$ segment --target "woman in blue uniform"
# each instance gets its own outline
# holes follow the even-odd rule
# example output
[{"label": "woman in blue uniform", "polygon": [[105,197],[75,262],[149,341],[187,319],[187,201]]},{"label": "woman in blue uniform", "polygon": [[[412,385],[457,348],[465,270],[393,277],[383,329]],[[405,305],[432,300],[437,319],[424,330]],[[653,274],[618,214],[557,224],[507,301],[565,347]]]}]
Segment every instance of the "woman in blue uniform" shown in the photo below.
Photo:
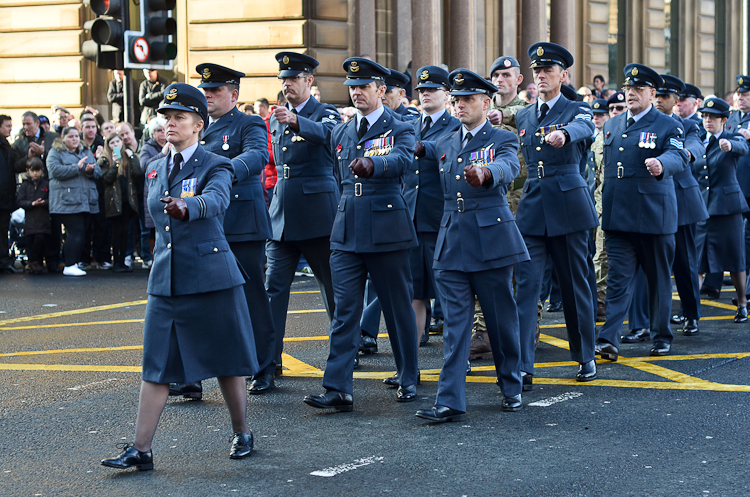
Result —
[{"label": "woman in blue uniform", "polygon": [[167,140],[173,145],[168,156],[148,164],[145,180],[149,183],[148,208],[156,226],[154,261],[149,280],[144,332],[143,372],[134,443],[125,445],[120,456],[100,461],[103,465],[120,469],[136,466],[140,471],[153,469],[151,442],[169,394],[169,383],[190,383],[216,376],[230,414],[234,434],[229,458],[238,459],[251,455],[254,439],[246,421],[247,392],[244,377],[256,374],[258,367],[251,324],[242,286],[244,278],[225,238],[222,226],[232,181],[232,167],[229,160],[205,151],[198,142],[208,117],[206,99],[200,91],[186,84],[176,83],[166,88],[164,104],[159,110],[167,120]]},{"label": "woman in blue uniform", "polygon": [[706,133],[704,140],[706,152],[702,159],[696,159],[695,167],[708,183],[707,209],[710,217],[704,225],[699,225],[697,239],[699,243],[703,240],[700,273],[719,273],[728,270],[737,293],[738,305],[735,321],[740,324],[748,320],[747,304],[743,218],[741,214],[749,209],[736,177],[738,157],[748,154],[748,146],[744,137],[728,133],[723,129],[729,115],[729,105],[723,100],[716,98],[708,98],[700,110],[703,116],[703,123]]}]

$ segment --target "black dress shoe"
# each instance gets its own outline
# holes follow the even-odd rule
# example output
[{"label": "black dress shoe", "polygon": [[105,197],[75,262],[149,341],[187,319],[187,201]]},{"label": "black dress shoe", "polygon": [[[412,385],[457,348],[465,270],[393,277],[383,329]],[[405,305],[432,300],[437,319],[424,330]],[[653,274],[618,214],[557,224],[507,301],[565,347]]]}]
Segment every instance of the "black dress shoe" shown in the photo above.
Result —
[{"label": "black dress shoe", "polygon": [[682,322],[686,319],[685,318],[681,312],[680,314],[674,315],[670,318],[670,323],[678,325],[683,323]]},{"label": "black dress shoe", "polygon": [[720,298],[720,291],[721,290],[713,288],[704,286],[700,289],[700,295],[705,295],[709,298],[716,299]]},{"label": "black dress shoe", "polygon": [[513,396],[507,396],[503,398],[501,405],[501,410],[505,412],[511,412],[521,410],[523,406],[520,394]]},{"label": "black dress shoe", "polygon": [[603,359],[607,359],[613,361],[617,361],[619,356],[619,352],[618,348],[611,344],[607,343],[603,343],[599,344],[600,354]]},{"label": "black dress shoe", "polygon": [[[383,380],[383,383],[391,387],[398,387],[399,385],[399,379],[397,374],[396,374],[391,377],[387,378]],[[417,385],[421,384],[421,371],[417,371],[417,381],[416,383]]]},{"label": "black dress shoe", "polygon": [[356,369],[359,367],[359,358],[355,356],[354,360],[354,364],[353,368]]},{"label": "black dress shoe", "polygon": [[430,323],[429,330],[430,334],[442,334],[443,332],[444,320],[441,318],[436,318],[438,319],[433,318]]},{"label": "black dress shoe", "polygon": [[253,376],[253,377],[248,390],[248,393],[255,395],[259,394],[263,394],[271,391],[274,387],[274,379],[273,375],[269,374],[261,374]]},{"label": "black dress shoe", "polygon": [[417,410],[416,416],[425,419],[435,422],[440,423],[455,421],[465,421],[465,412],[452,409],[445,406],[435,406],[430,409]]},{"label": "black dress shoe", "polygon": [[169,386],[169,396],[182,396],[189,399],[202,400],[202,386],[201,382],[196,382],[194,383],[181,384],[177,383],[171,384]]},{"label": "black dress shoe", "polygon": [[419,343],[419,346],[421,347],[426,346],[429,340],[429,334],[425,329],[425,332],[423,333]]},{"label": "black dress shoe", "polygon": [[365,354],[373,354],[378,352],[377,339],[370,336],[363,334],[361,337],[359,345],[359,351]]},{"label": "black dress shoe", "polygon": [[597,377],[596,364],[594,360],[587,363],[580,363],[578,371],[576,377],[576,381],[581,382],[593,381]]},{"label": "black dress shoe", "polygon": [[748,315],[747,306],[738,305],[737,311],[734,320],[735,323],[743,323],[747,321],[748,319]]},{"label": "black dress shoe", "polygon": [[684,321],[682,331],[684,335],[696,335],[699,331],[698,324],[698,320],[693,318],[689,318]]},{"label": "black dress shoe", "polygon": [[251,456],[252,451],[254,444],[253,434],[251,429],[249,433],[235,432],[232,438],[232,442],[230,452],[230,459],[240,459]]},{"label": "black dress shoe", "polygon": [[533,388],[533,375],[523,372],[521,372],[522,382],[522,391],[531,391]]},{"label": "black dress shoe", "polygon": [[152,451],[142,452],[134,448],[132,443],[118,443],[116,448],[123,449],[122,453],[118,456],[113,458],[107,458],[100,461],[102,465],[118,469],[127,469],[135,466],[140,471],[153,470],[153,460]]},{"label": "black dress shoe", "polygon": [[410,402],[416,399],[417,395],[416,385],[410,385],[408,386],[399,386],[397,393],[396,402]]},{"label": "black dress shoe", "polygon": [[664,356],[669,354],[671,349],[671,345],[665,342],[655,342],[652,346],[650,352],[650,356]]},{"label": "black dress shoe", "polygon": [[329,390],[325,394],[317,395],[309,395],[304,398],[304,402],[310,406],[323,409],[326,408],[333,408],[339,411],[345,412],[349,412],[353,410],[353,399],[351,394]]},{"label": "black dress shoe", "polygon": [[562,302],[551,302],[547,305],[546,310],[546,312],[561,312],[563,309]]},{"label": "black dress shoe", "polygon": [[635,329],[630,331],[630,333],[626,335],[622,335],[620,339],[622,343],[635,343],[645,341],[650,338],[650,330],[647,328],[641,328],[639,329]]}]

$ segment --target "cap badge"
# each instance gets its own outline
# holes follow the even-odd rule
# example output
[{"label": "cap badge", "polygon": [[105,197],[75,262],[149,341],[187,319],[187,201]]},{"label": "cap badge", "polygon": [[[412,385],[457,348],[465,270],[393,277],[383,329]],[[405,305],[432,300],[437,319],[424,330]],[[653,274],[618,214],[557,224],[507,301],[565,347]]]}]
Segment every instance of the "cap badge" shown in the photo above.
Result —
[{"label": "cap badge", "polygon": [[285,65],[289,63],[289,57],[285,55],[282,59],[283,64],[285,64]]},{"label": "cap badge", "polygon": [[624,101],[624,95],[620,93],[617,95],[617,99],[621,101]]},{"label": "cap badge", "polygon": [[542,56],[544,53],[544,51],[542,47],[541,46],[537,48],[536,52],[537,56]]},{"label": "cap badge", "polygon": [[738,81],[738,82],[741,86],[743,83],[743,79],[741,76]]},{"label": "cap badge", "polygon": [[462,76],[462,73],[458,73],[455,78],[454,80],[457,85],[463,85],[465,80],[464,79]]},{"label": "cap badge", "polygon": [[631,75],[635,76],[638,75],[639,72],[637,68],[633,68],[631,71]]},{"label": "cap badge", "polygon": [[429,74],[428,70],[423,70],[423,71],[420,76],[420,80],[424,81],[428,79],[429,78]]},{"label": "cap badge", "polygon": [[170,101],[174,100],[177,96],[177,94],[178,90],[176,88],[172,88],[169,92],[165,97],[166,99]]},{"label": "cap badge", "polygon": [[212,74],[208,68],[204,68],[202,75],[202,78],[205,80],[211,79],[210,78]]},{"label": "cap badge", "polygon": [[507,67],[511,67],[511,61],[508,59],[506,59],[503,64],[504,64],[504,67],[509,68]]},{"label": "cap badge", "polygon": [[600,105],[598,102],[594,104],[594,108],[598,109],[600,106]]},{"label": "cap badge", "polygon": [[713,101],[708,101],[706,104],[707,107],[713,107],[714,103]]},{"label": "cap badge", "polygon": [[350,71],[354,73],[358,72],[360,69],[360,67],[358,66],[356,61],[352,61],[350,64]]}]

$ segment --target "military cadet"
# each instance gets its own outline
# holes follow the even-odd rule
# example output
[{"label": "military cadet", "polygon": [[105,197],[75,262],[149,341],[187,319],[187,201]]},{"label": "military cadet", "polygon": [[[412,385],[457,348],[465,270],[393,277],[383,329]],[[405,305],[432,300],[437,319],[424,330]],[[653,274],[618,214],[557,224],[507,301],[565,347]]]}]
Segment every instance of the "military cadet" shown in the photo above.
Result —
[{"label": "military cadet", "polygon": [[700,110],[706,132],[706,154],[696,165],[709,182],[706,188],[708,214],[711,216],[700,229],[704,232],[700,270],[707,273],[721,273],[728,270],[737,295],[737,311],[735,317],[735,323],[744,323],[748,320],[746,289],[746,266],[742,214],[748,211],[748,206],[737,179],[738,158],[748,154],[747,140],[743,136],[724,129],[729,113],[729,104],[720,98],[707,98]]},{"label": "military cadet", "polygon": [[[594,141],[587,152],[587,164],[594,177],[594,205],[601,224],[601,183],[600,178],[601,160],[603,144],[603,137],[601,133],[604,123],[610,119],[607,100],[599,97],[591,104],[595,129]],[[601,273],[602,263],[606,264],[606,253],[602,254],[600,252],[603,248],[603,234],[600,226],[596,226],[594,230],[595,251],[593,259],[596,279],[596,294],[597,304],[596,321],[602,321],[606,319],[605,307],[606,281],[602,282]]]},{"label": "military cadet", "polygon": [[577,381],[591,381],[597,376],[594,355],[595,332],[593,298],[588,282],[590,230],[598,224],[591,194],[580,172],[580,163],[584,152],[582,144],[592,136],[594,131],[591,108],[587,105],[567,100],[560,92],[563,77],[573,62],[573,56],[562,46],[543,42],[533,44],[528,51],[539,95],[537,104],[518,111],[516,118],[522,151],[528,167],[528,176],[517,211],[517,222],[532,260],[516,265],[517,297],[521,339],[521,370],[524,375],[524,388],[529,391],[532,387],[537,309],[545,265],[550,254],[562,293],[563,307],[572,359],[579,363]]},{"label": "military cadet", "polygon": [[[737,83],[737,87],[735,91],[738,109],[729,116],[726,125],[727,132],[741,134],[746,140],[750,140],[750,76],[744,75],[738,75],[736,79]],[[737,175],[737,179],[742,189],[746,201],[750,206],[750,155],[738,157]],[[745,255],[746,264],[750,265],[750,212],[744,214],[745,218],[745,236],[744,240],[746,257]]]},{"label": "military cadet", "polygon": [[661,113],[652,105],[657,89],[663,87],[663,79],[652,69],[642,64],[629,64],[624,68],[626,97],[628,112],[617,116],[603,125],[605,177],[603,192],[603,220],[602,225],[606,238],[605,242],[610,265],[609,269],[607,295],[607,320],[599,332],[599,347],[602,358],[616,361],[619,355],[619,341],[623,320],[631,301],[634,276],[641,266],[647,279],[652,347],[650,354],[658,356],[669,354],[673,337],[669,324],[671,305],[671,286],[670,271],[673,258],[678,221],[677,204],[673,176],[686,168],[687,156],[683,146],[683,133],[679,123],[672,118]]},{"label": "military cadet", "polygon": [[189,383],[212,377],[217,378],[229,412],[234,433],[229,458],[238,459],[250,456],[253,446],[253,435],[246,422],[247,396],[244,376],[254,374],[258,369],[251,322],[243,293],[244,278],[225,238],[222,224],[224,212],[227,208],[233,176],[232,165],[228,159],[208,152],[199,144],[200,135],[208,118],[207,100],[200,91],[184,83],[176,83],[166,87],[163,105],[157,111],[166,117],[167,139],[172,146],[168,156],[149,163],[145,176],[149,185],[148,208],[156,226],[156,240],[153,266],[149,275],[147,304],[144,327],[143,370],[134,443],[125,444],[120,455],[102,460],[102,465],[118,469],[136,468],[142,470],[153,470],[152,442],[162,412],[167,402],[170,382]]},{"label": "military cadet", "polygon": [[512,132],[495,129],[487,119],[491,96],[498,88],[480,76],[466,69],[457,69],[450,74],[451,91],[458,117],[462,124],[459,130],[416,148],[418,154],[438,161],[444,197],[443,217],[436,247],[434,265],[438,289],[445,312],[443,340],[444,360],[434,407],[417,411],[416,416],[436,422],[459,421],[465,419],[466,405],[465,391],[466,379],[465,365],[469,355],[469,338],[472,326],[473,300],[476,294],[483,309],[499,385],[503,396],[501,411],[516,411],[521,409],[520,345],[517,313],[511,282],[514,264],[528,259],[528,255],[505,196],[508,184],[517,176],[520,166],[517,155],[518,139]]},{"label": "military cadet", "polygon": [[701,118],[696,114],[699,106],[698,100],[704,98],[699,88],[694,85],[685,83],[685,87],[678,95],[678,99],[675,105],[674,110],[677,115],[683,119],[690,119],[699,124],[699,129],[702,125]]},{"label": "military cadet", "polygon": [[342,121],[334,105],[319,103],[310,93],[314,81],[313,72],[320,62],[307,55],[290,52],[279,52],[275,57],[279,64],[279,77],[287,104],[276,107],[270,119],[271,138],[278,179],[270,205],[270,214],[273,233],[267,244],[268,269],[266,275],[266,284],[276,333],[275,362],[280,365],[291,285],[300,256],[304,256],[311,268],[320,288],[329,318],[333,317],[334,297],[329,260],[330,256],[329,238],[340,195],[333,174],[333,161],[330,146],[330,134],[333,127]]},{"label": "military cadet", "polygon": [[[530,104],[518,97],[518,89],[523,81],[523,76],[520,72],[520,65],[515,58],[508,56],[501,56],[494,61],[490,70],[490,81],[499,89],[492,98],[488,118],[494,127],[517,134],[516,122],[515,118],[518,111]],[[470,359],[488,359],[492,357],[481,307],[477,300],[475,304],[474,327],[475,331],[471,338],[470,351]],[[518,175],[508,186],[507,197],[511,211],[515,215],[527,174],[525,161],[519,148],[518,155],[520,166],[520,171]]]},{"label": "military cadet", "polygon": [[390,73],[385,80],[387,89],[383,99],[383,104],[397,115],[400,120],[405,121],[410,121],[418,119],[420,115],[419,111],[412,107],[407,107],[403,105],[402,98],[406,92],[406,88],[409,83],[409,78],[404,74],[394,69],[389,69]]},{"label": "military cadet", "polygon": [[232,251],[247,274],[244,291],[252,322],[260,368],[250,383],[249,394],[263,393],[273,388],[273,375],[276,367],[275,354],[276,345],[273,322],[264,283],[264,255],[265,240],[271,236],[269,218],[264,199],[260,175],[268,161],[268,133],[264,122],[258,115],[247,115],[236,108],[239,92],[240,79],[244,73],[214,64],[207,63],[196,66],[196,70],[201,76],[201,82],[198,87],[202,89],[208,101],[209,123],[201,143],[209,151],[232,160],[234,175],[229,206],[224,217],[224,233]]},{"label": "military cadet", "polygon": [[360,337],[359,320],[362,313],[365,280],[369,271],[381,303],[395,360],[399,382],[396,401],[403,402],[415,400],[417,377],[417,340],[414,311],[411,306],[412,284],[409,263],[409,249],[417,245],[413,222],[401,192],[401,184],[414,154],[414,132],[412,126],[398,120],[383,108],[382,99],[386,89],[385,78],[391,71],[366,58],[352,57],[344,61],[350,96],[357,110],[355,118],[334,128],[331,139],[335,169],[342,193],[331,235],[331,265],[336,309],[330,331],[330,350],[323,379],[324,394],[306,396],[304,402],[316,408],[332,408],[342,411],[352,411],[353,370]]}]

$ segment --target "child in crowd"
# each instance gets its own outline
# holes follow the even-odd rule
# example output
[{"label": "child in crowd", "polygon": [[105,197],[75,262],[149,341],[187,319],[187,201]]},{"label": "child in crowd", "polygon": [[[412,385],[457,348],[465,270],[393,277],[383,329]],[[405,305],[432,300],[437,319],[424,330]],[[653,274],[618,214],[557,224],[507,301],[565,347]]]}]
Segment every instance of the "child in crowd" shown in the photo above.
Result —
[{"label": "child in crowd", "polygon": [[31,274],[41,274],[43,270],[43,259],[46,258],[48,272],[57,272],[56,264],[58,255],[53,245],[49,207],[49,181],[42,177],[44,165],[39,157],[35,156],[27,160],[27,172],[28,176],[19,187],[17,198],[18,205],[25,210],[25,226],[24,231],[29,263],[28,268]]}]

